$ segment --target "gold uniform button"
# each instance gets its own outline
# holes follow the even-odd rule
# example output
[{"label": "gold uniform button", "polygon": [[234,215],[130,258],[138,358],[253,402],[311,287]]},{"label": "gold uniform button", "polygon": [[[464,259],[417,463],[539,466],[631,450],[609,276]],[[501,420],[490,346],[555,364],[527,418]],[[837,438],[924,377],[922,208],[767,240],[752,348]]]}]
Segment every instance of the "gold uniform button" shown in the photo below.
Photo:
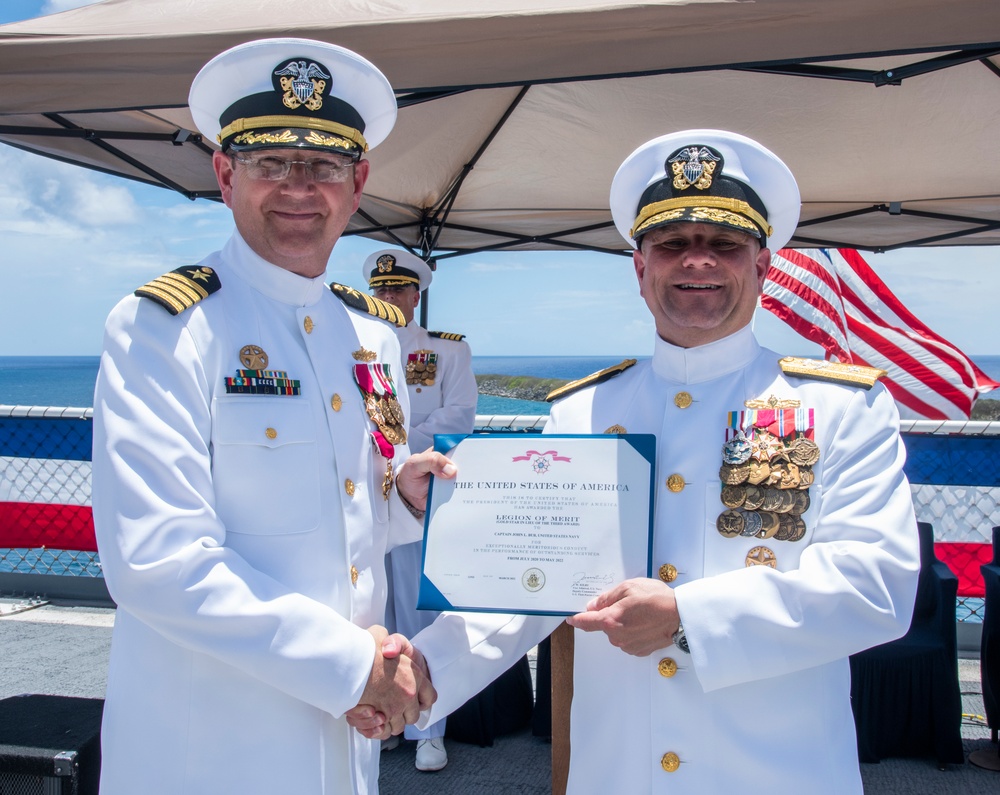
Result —
[{"label": "gold uniform button", "polygon": [[305,330],[307,334],[311,334],[314,328],[314,324],[310,316],[307,315],[304,320],[303,324]]},{"label": "gold uniform button", "polygon": [[678,667],[675,661],[671,658],[662,658],[658,664],[658,671],[660,675],[666,678],[671,678],[676,674]]},{"label": "gold uniform button", "polygon": [[681,475],[674,473],[669,476],[666,481],[666,486],[670,492],[677,493],[683,490],[686,484],[685,480]]},{"label": "gold uniform button", "polygon": [[269,427],[265,429],[265,434],[268,439],[274,440],[277,436],[277,432],[273,427]]},{"label": "gold uniform button", "polygon": [[421,387],[417,387],[415,390],[416,393],[420,393],[422,392],[422,388]]},{"label": "gold uniform button", "polygon": [[686,409],[692,404],[693,400],[691,394],[685,391],[680,391],[674,397],[674,402],[677,407],[681,409]]},{"label": "gold uniform button", "polygon": [[357,567],[351,564],[350,571],[350,575],[351,581],[353,586],[356,586],[358,579],[359,574]]},{"label": "gold uniform button", "polygon": [[346,493],[349,497],[353,497],[355,493],[355,484],[350,478],[346,479],[344,484]]},{"label": "gold uniform button", "polygon": [[341,409],[343,404],[341,396],[335,392],[331,399],[331,406],[335,412],[339,412]]},{"label": "gold uniform button", "polygon": [[668,583],[672,582],[677,578],[678,572],[677,568],[671,564],[663,564],[659,569],[659,578],[663,581]]},{"label": "gold uniform button", "polygon": [[668,752],[663,755],[661,759],[661,766],[663,770],[669,773],[676,772],[679,768],[680,764],[680,760],[677,754],[672,752]]}]

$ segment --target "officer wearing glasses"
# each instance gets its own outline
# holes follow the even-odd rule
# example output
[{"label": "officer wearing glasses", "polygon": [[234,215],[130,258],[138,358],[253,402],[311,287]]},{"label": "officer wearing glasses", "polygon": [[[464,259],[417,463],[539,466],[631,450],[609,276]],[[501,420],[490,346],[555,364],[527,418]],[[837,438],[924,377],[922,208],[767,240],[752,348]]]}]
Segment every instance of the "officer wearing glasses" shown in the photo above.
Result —
[{"label": "officer wearing glasses", "polygon": [[[381,650],[403,642],[381,627],[386,596],[385,553],[397,545],[419,540],[429,474],[449,477],[454,468],[438,453],[408,457],[407,435],[410,407],[394,325],[405,322],[397,308],[323,280],[331,250],[358,206],[370,167],[363,155],[388,135],[397,114],[394,93],[383,75],[364,58],[332,44],[298,39],[269,39],[240,45],[217,56],[195,77],[190,96],[191,115],[206,138],[220,142],[212,161],[224,201],[233,213],[236,230],[222,250],[151,281],[120,302],[109,317],[95,400],[93,470],[95,523],[106,580],[118,606],[104,716],[101,792],[108,795],[143,793],[363,793],[377,790],[379,745],[349,728],[342,715],[360,702],[381,704],[395,735],[436,697],[418,653],[387,660]],[[163,762],[150,776],[150,754]]]}]

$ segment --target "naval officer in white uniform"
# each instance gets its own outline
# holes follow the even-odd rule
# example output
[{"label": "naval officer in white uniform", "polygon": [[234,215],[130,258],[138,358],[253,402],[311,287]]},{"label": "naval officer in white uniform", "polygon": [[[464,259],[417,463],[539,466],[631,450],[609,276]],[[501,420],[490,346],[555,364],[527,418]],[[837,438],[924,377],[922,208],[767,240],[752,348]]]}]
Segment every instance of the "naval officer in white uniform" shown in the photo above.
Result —
[{"label": "naval officer in white uniform", "polygon": [[[651,359],[621,366],[563,390],[545,427],[548,433],[647,433],[658,437],[651,579],[628,580],[604,593],[568,622],[576,629],[569,788],[570,793],[808,793],[843,795],[862,793],[850,696],[849,654],[903,635],[910,622],[919,562],[917,535],[895,405],[870,369],[787,359],[760,346],[750,327],[771,254],[789,240],[798,219],[799,194],[792,174],[774,154],[747,138],[722,131],[692,130],[663,136],[640,147],[621,165],[611,188],[611,208],[617,227],[631,245],[639,288],[656,325]],[[554,619],[445,613],[412,641],[425,653],[440,698],[422,722],[447,713],[558,624]],[[380,717],[361,707],[350,716],[354,724],[373,730]]]},{"label": "naval officer in white uniform", "polygon": [[[363,273],[375,297],[398,308],[407,324],[397,330],[410,405],[409,447],[416,452],[433,447],[435,434],[469,434],[474,429],[478,390],[471,362],[471,350],[461,334],[425,330],[413,318],[424,291],[430,286],[433,276],[428,263],[404,250],[386,249],[369,254],[363,265]],[[410,637],[433,621],[438,612],[416,609],[420,578],[423,543],[417,542],[397,547],[389,553],[390,602],[387,606],[386,627]],[[404,737],[417,741],[415,767],[423,771],[441,770],[447,763],[447,752],[443,741],[447,722],[443,719],[424,729],[406,726]]]},{"label": "naval officer in white uniform", "polygon": [[299,38],[244,43],[215,57],[195,78],[189,99],[193,117],[205,137],[222,145],[212,160],[224,202],[233,210],[236,230],[221,251],[148,283],[118,304],[108,319],[94,406],[93,509],[102,563],[110,592],[118,604],[104,713],[102,795],[166,795],[375,793],[378,786],[378,746],[351,729],[342,715],[369,696],[384,704],[394,733],[434,698],[417,658],[384,659],[380,652],[386,585],[383,559],[388,548],[419,538],[429,470],[445,476],[445,460],[436,453],[407,459],[406,429],[409,407],[393,325],[403,318],[393,307],[323,279],[331,250],[357,207],[370,167],[363,154],[386,137],[397,113],[393,90],[376,67],[349,50]]}]

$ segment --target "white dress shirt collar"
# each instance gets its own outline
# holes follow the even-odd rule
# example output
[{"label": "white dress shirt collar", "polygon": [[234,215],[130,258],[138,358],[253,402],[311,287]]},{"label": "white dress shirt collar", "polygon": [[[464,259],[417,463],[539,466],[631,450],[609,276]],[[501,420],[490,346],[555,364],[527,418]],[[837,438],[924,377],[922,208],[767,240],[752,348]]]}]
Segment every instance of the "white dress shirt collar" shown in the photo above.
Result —
[{"label": "white dress shirt collar", "polygon": [[324,281],[324,275],[312,278],[304,277],[273,264],[260,257],[243,239],[238,231],[234,232],[222,251],[223,259],[254,288],[269,298],[293,306],[310,306],[318,302],[324,290],[328,289]]},{"label": "white dress shirt collar", "polygon": [[732,335],[708,344],[691,348],[682,348],[671,344],[656,335],[652,364],[653,371],[659,376],[674,382],[690,384],[709,381],[744,368],[759,354],[760,347],[749,325]]}]

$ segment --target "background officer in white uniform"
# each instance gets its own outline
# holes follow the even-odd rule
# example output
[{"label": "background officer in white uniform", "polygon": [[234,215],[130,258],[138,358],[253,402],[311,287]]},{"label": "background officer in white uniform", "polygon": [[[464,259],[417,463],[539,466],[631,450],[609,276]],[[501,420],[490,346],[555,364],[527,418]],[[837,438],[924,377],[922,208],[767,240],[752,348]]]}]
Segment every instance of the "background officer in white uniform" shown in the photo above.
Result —
[{"label": "background officer in white uniform", "polygon": [[94,406],[93,507],[101,558],[110,592],[118,604],[103,723],[102,795],[216,795],[226,792],[309,795],[377,792],[378,746],[347,726],[344,711],[369,698],[383,705],[395,733],[434,698],[417,658],[384,659],[380,652],[386,584],[383,559],[389,547],[419,539],[429,471],[444,476],[445,459],[436,453],[407,459],[405,432],[409,404],[399,367],[399,346],[389,319],[403,321],[391,306],[322,280],[332,248],[356,209],[370,168],[362,154],[385,138],[395,121],[395,94],[381,73],[365,59],[332,44],[298,39],[271,39],[239,45],[210,61],[193,81],[189,104],[201,133],[222,145],[212,160],[224,202],[232,209],[237,230],[222,250],[147,284],[119,303],[108,319]]},{"label": "background officer in white uniform", "polygon": [[[797,222],[800,196],[790,171],[776,156],[752,140],[723,131],[693,130],[662,136],[637,149],[621,166],[611,188],[611,207],[618,230],[636,247],[633,257],[639,288],[655,323],[652,357],[603,381],[593,377],[563,391],[546,426],[546,433],[649,433],[657,436],[655,513],[653,519],[652,578],[621,582],[567,621],[576,628],[569,784],[571,793],[749,793],[806,792],[833,795],[862,792],[850,695],[849,654],[903,635],[910,622],[919,562],[917,535],[894,402],[867,368],[789,360],[759,346],[750,326],[771,254],[789,239]],[[553,619],[445,614],[413,640],[425,654],[440,698],[423,721],[444,715],[557,624]],[[357,725],[377,726],[380,719],[361,707],[350,716]]]},{"label": "background officer in white uniform", "polygon": [[[406,326],[397,329],[411,410],[409,445],[412,450],[421,451],[433,446],[435,434],[469,434],[474,429],[478,389],[472,368],[470,347],[459,334],[427,331],[413,319],[422,294],[431,284],[432,272],[427,263],[407,251],[387,249],[371,253],[364,262],[363,273],[376,297],[399,308],[406,321]],[[438,613],[416,609],[421,572],[422,542],[395,547],[389,554],[390,601],[387,607],[386,627],[409,637],[432,622]],[[442,769],[448,763],[444,740],[446,723],[444,719],[422,730],[408,725],[404,737],[418,742],[415,763],[418,770],[430,771]]]}]

